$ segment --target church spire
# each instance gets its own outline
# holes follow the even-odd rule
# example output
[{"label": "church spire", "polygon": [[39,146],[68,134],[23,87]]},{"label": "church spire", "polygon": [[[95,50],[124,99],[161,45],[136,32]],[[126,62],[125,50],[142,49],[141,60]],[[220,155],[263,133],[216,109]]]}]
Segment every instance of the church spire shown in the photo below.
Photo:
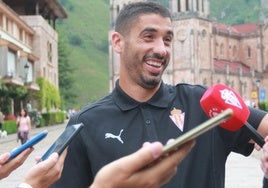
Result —
[{"label": "church spire", "polygon": [[209,6],[209,0],[170,0],[170,6],[171,10],[174,14],[185,15],[185,16],[190,15],[190,16],[195,15],[199,17],[206,18],[208,18],[210,13]]}]

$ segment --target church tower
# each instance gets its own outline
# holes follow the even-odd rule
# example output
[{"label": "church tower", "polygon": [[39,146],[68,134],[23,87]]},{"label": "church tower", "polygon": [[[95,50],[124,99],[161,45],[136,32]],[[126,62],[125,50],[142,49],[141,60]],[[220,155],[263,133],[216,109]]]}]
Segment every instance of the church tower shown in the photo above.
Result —
[{"label": "church tower", "polygon": [[192,14],[196,15],[200,17],[207,18],[209,17],[209,0],[169,0],[170,2],[170,8],[172,12],[178,14],[182,14],[190,16]]},{"label": "church tower", "polygon": [[173,14],[173,24],[175,37],[173,41],[173,55],[170,62],[172,67],[168,72],[171,74],[172,81],[171,84],[174,84],[182,82],[199,84],[206,85],[211,85],[211,73],[213,62],[212,46],[213,45],[212,34],[212,24],[209,18],[209,0],[170,0],[170,9]]}]

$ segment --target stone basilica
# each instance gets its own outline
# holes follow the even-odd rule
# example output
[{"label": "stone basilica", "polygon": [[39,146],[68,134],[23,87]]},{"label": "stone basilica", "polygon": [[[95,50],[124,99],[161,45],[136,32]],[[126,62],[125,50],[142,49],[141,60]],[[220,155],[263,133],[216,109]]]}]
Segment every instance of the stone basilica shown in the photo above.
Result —
[{"label": "stone basilica", "polygon": [[[227,25],[213,21],[210,17],[209,0],[169,0],[169,8],[173,15],[174,37],[172,49],[172,53],[170,63],[163,77],[164,81],[170,84],[175,84],[183,82],[193,84],[199,84],[209,86],[219,83],[225,84],[235,89],[244,99],[247,103],[252,105],[260,101],[267,100],[268,78],[268,25],[263,23],[248,23],[240,25]],[[110,89],[113,89],[115,82],[118,78],[119,74],[119,60],[118,56],[112,49],[110,43],[109,52],[110,78]],[[110,32],[113,31],[114,22],[117,15],[123,6],[136,0],[110,0],[110,9],[111,25]]]}]

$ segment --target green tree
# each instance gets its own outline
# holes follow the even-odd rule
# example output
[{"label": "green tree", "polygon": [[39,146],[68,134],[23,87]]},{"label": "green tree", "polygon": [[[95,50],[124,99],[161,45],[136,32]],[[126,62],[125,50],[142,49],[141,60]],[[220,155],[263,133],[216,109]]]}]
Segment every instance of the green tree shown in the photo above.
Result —
[{"label": "green tree", "polygon": [[59,91],[56,87],[43,77],[39,77],[36,82],[37,82],[40,88],[40,90],[39,91],[35,93],[34,98],[40,103],[38,103],[39,105],[38,107],[39,111],[47,110],[45,111],[48,112],[53,108],[54,109],[59,109],[61,106],[61,100],[60,96]]},{"label": "green tree", "polygon": [[72,76],[75,70],[74,66],[70,63],[69,59],[69,55],[70,53],[66,43],[67,40],[65,39],[64,35],[59,32],[58,54],[59,60],[59,87],[61,99],[62,108],[64,109],[73,107],[73,103],[74,105],[77,98],[74,87],[74,80],[73,76]]},{"label": "green tree", "polygon": [[229,1],[223,0],[213,0],[215,1],[210,1],[210,8],[211,18],[223,23],[228,24],[242,24],[246,23],[259,22],[260,13],[265,10],[261,7],[259,0],[227,0]]}]

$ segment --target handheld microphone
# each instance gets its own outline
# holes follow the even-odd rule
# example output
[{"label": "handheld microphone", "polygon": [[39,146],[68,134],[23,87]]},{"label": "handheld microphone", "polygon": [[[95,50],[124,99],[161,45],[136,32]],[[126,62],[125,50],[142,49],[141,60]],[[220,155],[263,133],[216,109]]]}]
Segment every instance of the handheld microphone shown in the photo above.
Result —
[{"label": "handheld microphone", "polygon": [[213,117],[221,112],[226,109],[229,108],[233,110],[233,115],[230,119],[219,125],[222,127],[230,131],[235,131],[245,125],[245,127],[250,135],[250,136],[258,145],[262,147],[265,143],[263,138],[247,121],[248,118],[250,113],[248,108],[241,97],[240,97],[238,93],[232,89],[222,84],[216,84],[207,90],[202,97],[200,101],[201,106],[205,112],[209,117]]}]

